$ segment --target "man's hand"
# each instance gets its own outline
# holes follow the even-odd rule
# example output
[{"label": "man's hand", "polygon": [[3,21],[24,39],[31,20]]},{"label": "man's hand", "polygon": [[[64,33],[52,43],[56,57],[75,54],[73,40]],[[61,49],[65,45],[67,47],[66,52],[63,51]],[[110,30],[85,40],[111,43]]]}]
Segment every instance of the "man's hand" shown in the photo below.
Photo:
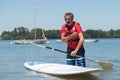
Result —
[{"label": "man's hand", "polygon": [[78,35],[77,31],[76,33],[75,31],[72,35],[73,37]]},{"label": "man's hand", "polygon": [[71,56],[74,56],[72,57],[76,56],[77,52],[75,50],[71,52]]}]

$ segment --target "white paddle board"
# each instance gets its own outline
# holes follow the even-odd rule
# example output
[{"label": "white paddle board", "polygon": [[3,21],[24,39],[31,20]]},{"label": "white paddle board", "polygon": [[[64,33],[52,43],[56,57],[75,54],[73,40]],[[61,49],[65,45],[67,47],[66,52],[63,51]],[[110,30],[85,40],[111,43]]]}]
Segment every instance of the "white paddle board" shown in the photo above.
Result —
[{"label": "white paddle board", "polygon": [[37,62],[27,62],[25,63],[24,64],[25,68],[27,68],[27,69],[42,73],[53,75],[59,75],[57,76],[62,75],[73,75],[85,73],[90,73],[97,72],[103,70],[100,68],[88,68],[84,67],[86,68],[78,66],[74,66],[62,64],[55,63],[51,63]]}]

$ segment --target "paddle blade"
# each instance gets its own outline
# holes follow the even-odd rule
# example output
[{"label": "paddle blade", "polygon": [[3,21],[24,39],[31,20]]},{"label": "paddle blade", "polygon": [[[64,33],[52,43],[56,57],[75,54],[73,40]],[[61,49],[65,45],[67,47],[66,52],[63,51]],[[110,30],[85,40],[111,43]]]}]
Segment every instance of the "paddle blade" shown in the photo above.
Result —
[{"label": "paddle blade", "polygon": [[111,63],[98,61],[96,62],[101,66],[103,70],[112,70],[112,68],[113,64]]}]

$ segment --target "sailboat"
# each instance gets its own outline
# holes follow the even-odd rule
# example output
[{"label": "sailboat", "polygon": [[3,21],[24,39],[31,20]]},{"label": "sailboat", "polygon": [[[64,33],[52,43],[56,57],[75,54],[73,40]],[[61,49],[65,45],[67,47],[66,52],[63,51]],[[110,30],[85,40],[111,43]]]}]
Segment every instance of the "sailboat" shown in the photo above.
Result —
[{"label": "sailboat", "polygon": [[36,36],[36,0],[34,0],[34,25],[35,29],[33,30],[35,30],[34,35],[35,33],[34,38],[33,40],[24,40],[26,39],[22,40],[15,40],[12,42],[10,43],[13,44],[28,44],[32,43],[39,44],[44,44],[45,43],[47,39],[44,33],[43,29],[41,29],[42,31],[42,37],[44,38],[40,39],[37,39]]},{"label": "sailboat", "polygon": [[[35,35],[35,39],[31,40],[24,40],[26,39],[22,40],[15,40],[12,42],[10,43],[13,44],[28,44],[32,43],[39,44],[44,44],[47,40],[47,39],[44,33],[43,28],[42,30],[42,37],[44,38],[40,39],[36,39],[36,37]],[[36,33],[34,34],[36,35]]]},{"label": "sailboat", "polygon": [[43,28],[42,31],[42,37],[44,38],[40,39],[36,39],[36,35],[34,40],[29,40],[33,43],[38,44],[44,44],[47,40],[47,39],[44,33]]}]

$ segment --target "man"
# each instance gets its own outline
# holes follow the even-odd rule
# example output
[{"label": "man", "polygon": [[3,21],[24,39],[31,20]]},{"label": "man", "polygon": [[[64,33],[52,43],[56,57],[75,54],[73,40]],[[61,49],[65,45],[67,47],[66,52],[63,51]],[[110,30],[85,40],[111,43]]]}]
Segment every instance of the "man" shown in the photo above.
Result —
[{"label": "man", "polygon": [[67,57],[67,64],[70,65],[74,65],[81,66],[85,67],[85,59],[81,59],[80,57],[76,57],[76,55],[83,57],[85,56],[85,52],[83,44],[84,42],[84,38],[81,26],[80,25],[78,22],[73,21],[74,17],[74,15],[70,12],[66,13],[65,12],[64,18],[66,22],[66,24],[62,25],[61,34],[61,38],[62,42],[67,42],[67,54],[68,52]]}]

